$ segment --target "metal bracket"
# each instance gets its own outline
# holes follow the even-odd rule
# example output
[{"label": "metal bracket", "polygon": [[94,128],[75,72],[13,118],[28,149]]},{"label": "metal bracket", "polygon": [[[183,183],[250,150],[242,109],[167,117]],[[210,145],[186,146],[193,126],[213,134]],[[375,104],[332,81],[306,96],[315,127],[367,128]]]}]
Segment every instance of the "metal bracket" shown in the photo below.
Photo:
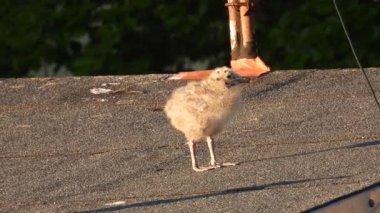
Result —
[{"label": "metal bracket", "polygon": [[236,7],[236,8],[244,6],[246,7],[253,8],[255,5],[253,0],[249,0],[245,2],[239,2],[225,3],[225,6],[228,7]]},{"label": "metal bracket", "polygon": [[239,10],[241,6],[242,7],[248,7],[247,13],[244,15],[248,15],[253,9],[255,5],[254,0],[248,0],[245,2],[235,2],[227,3],[229,2],[225,3],[226,8],[227,7],[233,7],[237,10]]}]

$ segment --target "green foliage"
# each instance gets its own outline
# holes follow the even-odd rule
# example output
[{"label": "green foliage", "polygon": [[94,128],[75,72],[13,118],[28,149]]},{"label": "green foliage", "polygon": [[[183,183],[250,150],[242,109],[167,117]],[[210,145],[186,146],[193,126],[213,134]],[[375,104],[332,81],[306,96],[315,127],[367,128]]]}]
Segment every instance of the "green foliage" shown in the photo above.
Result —
[{"label": "green foliage", "polygon": [[[259,34],[259,46],[260,54],[275,69],[330,68],[357,67],[350,48],[335,10],[332,0],[324,1],[314,0],[310,0],[300,4],[293,4],[289,1],[283,2],[276,2],[277,6],[273,6],[271,2],[263,1],[261,7],[257,30]],[[359,4],[354,0],[349,0],[345,1],[337,1],[354,46],[361,61],[364,66],[379,66],[380,51],[376,50],[380,45],[379,25],[380,11],[380,4]]]},{"label": "green foliage", "polygon": [[[44,64],[55,64],[55,71],[64,66],[76,75],[134,74],[139,73],[179,71],[188,68],[188,61],[207,61],[209,67],[229,64],[229,39],[227,10],[224,6],[225,1],[183,0],[174,1],[164,0],[153,1],[149,0],[83,0],[79,1],[61,0],[36,0],[30,1],[12,0],[3,0],[0,9],[0,77],[27,76],[30,70],[37,70]],[[261,1],[257,11],[257,27],[259,54],[268,65],[275,69],[325,68],[332,67],[355,67],[355,63],[331,1],[310,0],[299,3],[299,1]],[[375,47],[380,47],[379,4],[358,4],[356,0],[337,1],[342,9],[342,14],[360,58],[364,66],[379,66],[380,51]]]}]

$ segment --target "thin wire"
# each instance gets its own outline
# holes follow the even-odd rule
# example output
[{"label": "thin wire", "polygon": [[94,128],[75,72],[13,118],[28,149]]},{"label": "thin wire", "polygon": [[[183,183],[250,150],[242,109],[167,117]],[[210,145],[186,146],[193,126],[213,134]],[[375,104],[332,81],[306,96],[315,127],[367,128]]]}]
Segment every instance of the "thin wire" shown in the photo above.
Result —
[{"label": "thin wire", "polygon": [[357,64],[365,77],[366,80],[368,84],[379,109],[380,109],[380,105],[379,101],[376,96],[375,91],[373,88],[369,79],[358,58],[356,54],[356,52],[354,48],[348,32],[346,28],[342,17],[337,5],[336,0],[333,0],[334,5],[339,18],[345,34],[347,38],[349,44],[351,48],[353,54],[357,63]]}]

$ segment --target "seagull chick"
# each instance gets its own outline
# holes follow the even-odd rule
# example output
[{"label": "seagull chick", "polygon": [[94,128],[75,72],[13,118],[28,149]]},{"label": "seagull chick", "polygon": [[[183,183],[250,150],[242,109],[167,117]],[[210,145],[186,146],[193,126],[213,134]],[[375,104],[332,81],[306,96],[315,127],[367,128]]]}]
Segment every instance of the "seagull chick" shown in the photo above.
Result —
[{"label": "seagull chick", "polygon": [[[190,82],[186,86],[178,88],[174,91],[165,106],[165,112],[173,126],[184,134],[187,140],[190,150],[192,164],[192,168],[196,171],[204,171],[225,166],[233,166],[238,163],[217,163],[215,159],[213,142],[213,138],[225,125],[235,113],[239,107],[240,99],[240,90],[235,86],[241,83],[245,83],[249,82],[249,78],[244,78],[239,75],[227,67],[220,67],[211,72],[210,76],[206,80]],[[196,143],[205,136],[210,154],[210,165],[206,167],[199,167],[196,158]]]}]

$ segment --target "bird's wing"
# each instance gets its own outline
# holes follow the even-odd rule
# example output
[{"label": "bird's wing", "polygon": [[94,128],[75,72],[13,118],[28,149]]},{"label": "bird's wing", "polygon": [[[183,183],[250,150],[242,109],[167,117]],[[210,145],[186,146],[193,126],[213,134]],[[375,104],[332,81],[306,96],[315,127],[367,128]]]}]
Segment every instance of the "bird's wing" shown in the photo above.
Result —
[{"label": "bird's wing", "polygon": [[198,82],[190,82],[186,87],[186,92],[190,95],[202,95],[204,93],[204,89],[200,83]]},{"label": "bird's wing", "polygon": [[187,103],[189,103],[191,108],[198,111],[204,111],[208,106],[210,104],[206,102],[205,96],[207,93],[206,89],[202,86],[201,82],[191,82],[185,87]]}]

